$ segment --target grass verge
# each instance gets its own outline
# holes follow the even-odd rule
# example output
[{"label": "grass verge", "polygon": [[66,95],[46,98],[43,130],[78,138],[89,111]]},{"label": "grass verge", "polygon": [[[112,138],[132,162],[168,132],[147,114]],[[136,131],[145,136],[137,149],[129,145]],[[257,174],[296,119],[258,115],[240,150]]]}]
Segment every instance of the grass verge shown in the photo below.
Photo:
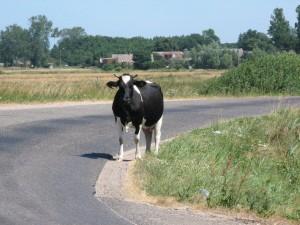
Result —
[{"label": "grass verge", "polygon": [[147,155],[145,160],[137,163],[135,169],[135,174],[143,189],[149,194],[155,196],[173,197],[179,201],[215,208],[220,207],[254,212],[265,217],[278,216],[300,222],[300,110],[291,109],[278,111],[270,115],[254,118],[244,118],[222,123],[213,124],[210,128],[194,130],[190,133],[177,138],[173,141],[162,146],[159,156]]}]

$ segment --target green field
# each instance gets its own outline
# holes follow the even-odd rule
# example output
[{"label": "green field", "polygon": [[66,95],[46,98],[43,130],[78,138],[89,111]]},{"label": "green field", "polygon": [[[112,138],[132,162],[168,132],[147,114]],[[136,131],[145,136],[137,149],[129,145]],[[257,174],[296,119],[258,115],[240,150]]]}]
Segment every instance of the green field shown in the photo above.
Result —
[{"label": "green field", "polygon": [[292,109],[278,111],[270,115],[259,117],[238,119],[223,123],[217,123],[206,129],[197,129],[187,134],[181,136],[166,144],[162,145],[160,153],[157,157],[151,154],[146,155],[146,159],[136,163],[135,170],[136,180],[140,182],[141,189],[145,190],[148,194],[159,198],[164,197],[173,197],[178,201],[211,208],[219,207],[254,212],[265,217],[278,216],[300,222],[300,110]]}]

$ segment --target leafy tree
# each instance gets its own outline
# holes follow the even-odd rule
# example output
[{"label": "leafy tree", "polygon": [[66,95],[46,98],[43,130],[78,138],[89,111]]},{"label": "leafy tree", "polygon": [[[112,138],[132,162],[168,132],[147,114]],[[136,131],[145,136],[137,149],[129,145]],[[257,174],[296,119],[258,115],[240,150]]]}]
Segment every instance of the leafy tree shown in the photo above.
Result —
[{"label": "leafy tree", "polygon": [[204,30],[202,33],[203,40],[203,44],[207,45],[212,43],[215,42],[219,44],[220,44],[220,40],[218,36],[216,35],[214,30],[212,29],[207,29],[209,30]]},{"label": "leafy tree", "polygon": [[173,38],[166,38],[158,37],[154,39],[155,43],[154,44],[154,51],[170,51],[177,50],[178,48],[178,47],[175,42]]},{"label": "leafy tree", "polygon": [[215,42],[212,43],[208,45],[199,45],[190,51],[191,63],[192,64],[194,68],[199,68],[214,69],[223,68],[221,69],[229,68],[238,64],[238,56],[236,52],[229,48],[226,48]]},{"label": "leafy tree", "polygon": [[49,56],[49,38],[53,30],[52,29],[52,22],[48,20],[46,16],[42,15],[32,17],[28,20],[30,21],[30,26],[29,30],[31,46],[31,61],[33,65],[38,67],[47,65],[46,64]]},{"label": "leafy tree", "polygon": [[285,18],[282,8],[275,8],[273,14],[271,17],[270,26],[268,32],[269,36],[270,35],[273,42],[276,47],[281,50],[289,50],[293,49],[294,45],[294,39],[292,30],[289,25],[289,23]]},{"label": "leafy tree", "polygon": [[233,59],[232,54],[228,53],[230,52],[225,52],[220,58],[220,67],[225,69],[227,68],[231,68],[233,65]]},{"label": "leafy tree", "polygon": [[62,40],[66,38],[68,38],[72,40],[80,38],[86,36],[87,34],[84,29],[85,28],[79,27],[74,27],[72,28],[66,28],[59,31],[58,34],[61,39]]},{"label": "leafy tree", "polygon": [[151,64],[151,52],[145,51],[137,51],[139,52],[134,52],[134,59],[133,57],[134,63],[134,67],[137,69],[149,69]]},{"label": "leafy tree", "polygon": [[269,54],[265,51],[259,48],[254,48],[251,53],[246,56],[245,59],[247,60],[252,59],[250,60],[254,60],[261,57],[268,55]]},{"label": "leafy tree", "polygon": [[194,33],[194,34],[189,35],[185,36],[176,36],[171,38],[175,41],[175,42],[178,47],[178,50],[192,49],[194,47],[195,47],[200,44],[201,45],[203,44],[204,40],[202,35]]},{"label": "leafy tree", "polygon": [[269,52],[273,52],[275,51],[275,47],[274,47],[270,38],[266,35],[264,33],[258,32],[255,30],[253,30],[249,29],[248,31],[239,35],[238,43],[237,43],[239,48],[243,48],[242,49],[247,51],[251,51],[256,48]]},{"label": "leafy tree", "polygon": [[208,68],[216,69],[220,67],[221,63],[220,58],[220,56],[217,51],[207,51],[205,57],[206,57],[205,61],[206,63],[205,67]]},{"label": "leafy tree", "polygon": [[11,25],[6,28],[5,31],[1,31],[0,38],[0,55],[2,55],[1,60],[7,65],[15,65],[17,61],[22,61],[24,64],[29,58],[29,34],[27,30],[20,27],[21,26],[15,25]]},{"label": "leafy tree", "polygon": [[296,9],[297,17],[297,21],[295,25],[296,33],[297,37],[296,48],[297,53],[300,53],[300,5],[298,5],[298,7]]}]

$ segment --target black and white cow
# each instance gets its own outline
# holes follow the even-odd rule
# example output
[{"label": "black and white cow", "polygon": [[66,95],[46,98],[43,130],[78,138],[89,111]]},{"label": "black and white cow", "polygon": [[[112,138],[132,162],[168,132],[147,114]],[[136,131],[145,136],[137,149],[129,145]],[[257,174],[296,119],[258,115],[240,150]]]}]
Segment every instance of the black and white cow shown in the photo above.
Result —
[{"label": "black and white cow", "polygon": [[153,130],[155,135],[155,151],[156,155],[158,152],[161,134],[161,130],[164,106],[163,99],[163,94],[159,85],[149,81],[139,80],[135,79],[137,75],[133,76],[129,74],[124,74],[121,76],[115,76],[119,79],[116,81],[108,81],[107,86],[111,88],[116,87],[118,90],[114,98],[112,108],[119,131],[119,142],[120,146],[119,157],[120,162],[123,158],[123,139],[124,131],[128,131],[128,126],[133,126],[135,129],[135,136],[134,140],[136,145],[136,158],[141,158],[141,153],[139,148],[140,134],[142,128],[146,139],[146,151],[150,151]]}]

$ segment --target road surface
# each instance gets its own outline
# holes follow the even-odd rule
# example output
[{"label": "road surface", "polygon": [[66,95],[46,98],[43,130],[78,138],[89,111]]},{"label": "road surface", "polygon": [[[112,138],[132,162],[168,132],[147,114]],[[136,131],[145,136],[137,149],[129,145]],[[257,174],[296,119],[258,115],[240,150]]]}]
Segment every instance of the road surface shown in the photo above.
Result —
[{"label": "road surface", "polygon": [[[132,224],[125,218],[119,216],[103,202],[99,202],[94,196],[94,186],[98,175],[107,160],[117,153],[118,144],[114,122],[111,110],[111,104],[95,104],[91,105],[74,105],[49,107],[16,108],[0,107],[0,225],[7,225],[115,225]],[[279,107],[300,106],[300,97],[291,97],[285,98],[270,97],[266,98],[249,98],[179,101],[166,102],[162,139],[168,138],[197,127],[208,125],[217,120],[236,117],[266,114]],[[133,144],[126,144],[125,149],[131,148]],[[127,143],[133,140],[130,136]],[[122,210],[122,203],[119,208]]]}]

